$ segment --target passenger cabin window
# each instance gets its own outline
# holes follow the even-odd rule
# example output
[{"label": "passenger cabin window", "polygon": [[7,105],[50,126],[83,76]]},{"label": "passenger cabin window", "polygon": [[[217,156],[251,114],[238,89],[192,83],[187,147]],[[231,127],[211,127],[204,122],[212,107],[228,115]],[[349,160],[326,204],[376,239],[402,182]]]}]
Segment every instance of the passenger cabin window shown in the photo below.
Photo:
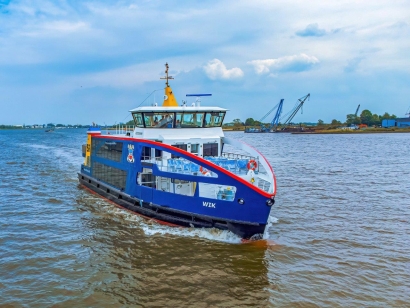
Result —
[{"label": "passenger cabin window", "polygon": [[119,189],[124,190],[126,187],[127,172],[123,170],[112,167],[101,163],[96,162],[92,162],[92,176],[113,186]]},{"label": "passenger cabin window", "polygon": [[204,157],[209,156],[219,156],[218,151],[218,143],[210,143],[206,144],[203,144],[203,155]]},{"label": "passenger cabin window", "polygon": [[[187,144],[174,144],[176,145],[172,145],[172,146],[186,151],[187,149]],[[180,156],[171,153],[171,158],[179,158]]]},{"label": "passenger cabin window", "polygon": [[205,127],[220,127],[222,124],[225,114],[225,112],[207,112],[205,117],[204,126]]},{"label": "passenger cabin window", "polygon": [[151,148],[149,147],[143,147],[141,153],[141,160],[150,160],[151,158]]},{"label": "passenger cabin window", "polygon": [[199,153],[199,144],[191,144],[191,153],[198,155]]},{"label": "passenger cabin window", "polygon": [[97,139],[93,139],[92,142],[92,153],[95,153],[96,156],[99,157],[119,162],[121,162],[122,155],[123,149],[123,142],[109,141],[103,139],[99,140]]},{"label": "passenger cabin window", "polygon": [[142,113],[133,113],[134,122],[137,127],[142,127],[143,129],[144,125],[143,120]]}]

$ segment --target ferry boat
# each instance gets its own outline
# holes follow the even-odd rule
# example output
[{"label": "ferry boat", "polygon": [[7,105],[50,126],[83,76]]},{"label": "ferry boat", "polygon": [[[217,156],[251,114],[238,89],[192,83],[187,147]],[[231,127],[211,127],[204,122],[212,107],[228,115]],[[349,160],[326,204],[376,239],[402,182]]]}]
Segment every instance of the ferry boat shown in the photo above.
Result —
[{"label": "ferry boat", "polygon": [[240,141],[224,136],[222,125],[227,109],[216,107],[201,106],[198,100],[190,105],[177,103],[168,81],[174,78],[168,75],[169,67],[166,63],[165,89],[164,100],[162,106],[144,106],[130,110],[136,126],[131,130],[122,129],[103,132],[98,125],[91,126],[87,132],[87,143],[83,145],[84,162],[78,175],[80,183],[92,191],[133,212],[154,220],[176,226],[229,230],[244,239],[258,239],[263,235],[276,194],[276,180],[272,167],[264,156],[256,149]]}]

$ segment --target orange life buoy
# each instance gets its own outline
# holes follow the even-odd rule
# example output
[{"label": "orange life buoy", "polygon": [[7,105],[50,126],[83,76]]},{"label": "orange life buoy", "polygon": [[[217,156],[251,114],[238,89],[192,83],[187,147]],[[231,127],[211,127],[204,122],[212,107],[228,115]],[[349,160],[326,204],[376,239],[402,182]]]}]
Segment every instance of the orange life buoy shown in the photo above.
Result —
[{"label": "orange life buoy", "polygon": [[247,164],[247,169],[250,170],[254,170],[252,171],[256,170],[256,169],[258,165],[256,161],[252,159],[253,160],[249,160]]},{"label": "orange life buoy", "polygon": [[204,175],[206,175],[208,172],[208,170],[202,166],[200,166],[200,172]]}]

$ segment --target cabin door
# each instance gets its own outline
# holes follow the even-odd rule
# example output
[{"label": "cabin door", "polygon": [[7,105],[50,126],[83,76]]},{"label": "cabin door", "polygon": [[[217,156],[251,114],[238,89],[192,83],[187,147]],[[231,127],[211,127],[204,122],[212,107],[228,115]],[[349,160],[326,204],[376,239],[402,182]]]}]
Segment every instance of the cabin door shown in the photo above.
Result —
[{"label": "cabin door", "polygon": [[153,196],[153,192],[156,188],[156,176],[152,174],[152,169],[147,168],[143,168],[143,172],[138,176],[138,180],[140,187],[141,195],[140,193],[140,198],[145,202],[152,202]]}]

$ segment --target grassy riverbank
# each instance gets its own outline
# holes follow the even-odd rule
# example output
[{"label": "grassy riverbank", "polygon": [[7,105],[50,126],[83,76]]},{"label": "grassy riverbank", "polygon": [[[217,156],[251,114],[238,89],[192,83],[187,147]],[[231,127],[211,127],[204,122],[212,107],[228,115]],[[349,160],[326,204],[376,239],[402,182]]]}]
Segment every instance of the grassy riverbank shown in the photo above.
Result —
[{"label": "grassy riverbank", "polygon": [[293,132],[293,134],[352,134],[385,133],[408,133],[410,132],[410,128],[401,128],[393,127],[391,128],[368,128],[355,130],[347,129],[323,129],[325,130],[318,129],[314,131],[310,132]]}]

